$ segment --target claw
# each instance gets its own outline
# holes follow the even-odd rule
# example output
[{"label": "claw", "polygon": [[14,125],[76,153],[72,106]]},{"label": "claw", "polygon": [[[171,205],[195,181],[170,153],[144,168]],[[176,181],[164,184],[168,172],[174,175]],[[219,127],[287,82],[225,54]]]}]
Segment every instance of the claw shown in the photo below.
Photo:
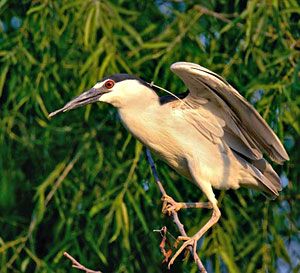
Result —
[{"label": "claw", "polygon": [[168,264],[168,268],[169,270],[172,264],[173,264],[176,259],[182,252],[184,250],[189,246],[192,246],[193,250],[193,254],[194,253],[196,252],[196,248],[198,239],[193,237],[188,237],[180,236],[176,239],[181,241],[183,240],[187,241],[182,244],[182,245],[176,252],[173,256]]},{"label": "claw", "polygon": [[182,208],[182,204],[177,202],[171,197],[167,195],[164,195],[162,198],[163,204],[162,208],[162,212],[165,214],[171,215],[172,213],[172,211],[178,211]]}]

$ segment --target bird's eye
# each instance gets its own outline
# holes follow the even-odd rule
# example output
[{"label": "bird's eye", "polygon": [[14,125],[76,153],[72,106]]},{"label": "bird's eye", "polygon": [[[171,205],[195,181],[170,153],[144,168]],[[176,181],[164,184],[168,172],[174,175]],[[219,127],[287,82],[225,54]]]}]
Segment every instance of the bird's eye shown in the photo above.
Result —
[{"label": "bird's eye", "polygon": [[108,89],[110,89],[114,86],[115,82],[112,80],[107,80],[105,83],[105,87]]}]

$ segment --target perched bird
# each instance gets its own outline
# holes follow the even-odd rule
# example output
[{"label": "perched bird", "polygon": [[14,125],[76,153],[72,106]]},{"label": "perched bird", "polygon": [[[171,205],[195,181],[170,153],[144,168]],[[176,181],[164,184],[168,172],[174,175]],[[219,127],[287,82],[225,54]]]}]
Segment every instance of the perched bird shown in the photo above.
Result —
[{"label": "perched bird", "polygon": [[[177,96],[170,95],[159,97],[155,91],[153,86],[139,78],[128,74],[117,74],[104,78],[87,91],[72,100],[62,108],[50,114],[52,116],[90,103],[99,102],[108,103],[116,107],[124,126],[141,142],[176,171],[197,185],[207,197],[209,203],[203,203],[203,207],[208,207],[214,210],[210,219],[194,236],[180,239],[186,240],[173,257],[172,262],[186,246],[192,245],[195,251],[197,242],[205,232],[219,220],[221,214],[214,194],[213,189],[237,189],[241,186],[259,190],[271,197],[277,197],[281,188],[280,179],[272,167],[263,157],[263,152],[272,160],[280,164],[289,159],[288,155],[279,139],[253,106],[219,75],[197,64],[185,62],[178,62],[171,65],[171,70],[183,80],[189,91]],[[174,202],[169,198],[171,205],[178,211],[181,207],[180,203]]]}]

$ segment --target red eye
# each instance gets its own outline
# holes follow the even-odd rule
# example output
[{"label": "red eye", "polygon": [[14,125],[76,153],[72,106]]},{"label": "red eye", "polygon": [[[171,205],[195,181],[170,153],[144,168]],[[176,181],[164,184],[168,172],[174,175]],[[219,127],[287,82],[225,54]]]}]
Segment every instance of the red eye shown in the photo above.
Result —
[{"label": "red eye", "polygon": [[115,82],[112,80],[107,80],[105,83],[105,87],[108,89],[110,89],[114,86]]}]

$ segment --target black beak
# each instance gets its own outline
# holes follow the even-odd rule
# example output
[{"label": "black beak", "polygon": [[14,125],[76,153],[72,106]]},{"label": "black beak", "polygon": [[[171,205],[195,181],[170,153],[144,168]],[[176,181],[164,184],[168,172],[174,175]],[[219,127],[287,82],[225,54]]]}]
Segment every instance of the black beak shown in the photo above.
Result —
[{"label": "black beak", "polygon": [[81,106],[95,102],[106,92],[104,92],[98,89],[93,88],[83,93],[75,98],[69,102],[62,108],[55,111],[49,114],[49,117],[52,117],[59,113],[69,111],[69,110],[77,108]]}]

